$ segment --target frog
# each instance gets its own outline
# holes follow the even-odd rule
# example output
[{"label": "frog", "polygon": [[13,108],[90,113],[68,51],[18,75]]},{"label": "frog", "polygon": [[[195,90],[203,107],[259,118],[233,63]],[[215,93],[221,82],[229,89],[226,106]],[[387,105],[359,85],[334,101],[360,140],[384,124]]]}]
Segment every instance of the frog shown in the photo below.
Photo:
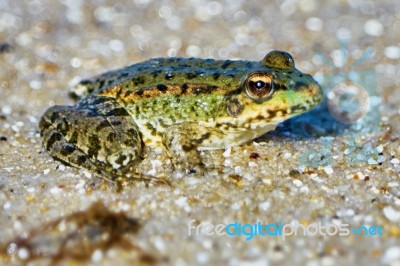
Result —
[{"label": "frog", "polygon": [[110,180],[115,180],[122,177],[134,177],[137,173],[135,169],[143,159],[144,149],[162,147],[175,169],[189,173],[200,172],[204,167],[201,157],[201,151],[215,149],[225,149],[246,143],[275,129],[279,123],[315,108],[323,99],[322,88],[312,76],[297,69],[293,58],[287,51],[272,50],[261,61],[204,59],[198,58],[154,58],[119,69],[106,72],[92,78],[83,79],[69,94],[78,101],[74,106],[53,106],[46,110],[40,120],[39,127],[44,149],[55,159],[69,165],[83,169]]}]

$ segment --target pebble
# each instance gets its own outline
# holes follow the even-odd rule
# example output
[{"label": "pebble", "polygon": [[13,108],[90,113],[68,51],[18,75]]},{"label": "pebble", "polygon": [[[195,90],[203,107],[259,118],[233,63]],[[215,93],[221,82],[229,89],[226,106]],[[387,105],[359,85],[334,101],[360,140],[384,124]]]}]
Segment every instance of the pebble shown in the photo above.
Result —
[{"label": "pebble", "polygon": [[284,158],[287,159],[291,158],[292,156],[293,155],[289,152],[287,152],[284,154]]},{"label": "pebble", "polygon": [[347,217],[354,216],[355,212],[353,209],[341,209],[336,212],[336,213],[338,217]]},{"label": "pebble", "polygon": [[164,251],[166,248],[166,244],[162,237],[161,236],[158,236],[154,237],[154,244],[157,250],[162,251]]},{"label": "pebble", "polygon": [[22,260],[25,260],[29,258],[29,253],[28,249],[24,248],[20,248],[17,253],[19,258]]},{"label": "pebble", "polygon": [[267,185],[271,185],[272,184],[272,180],[267,178],[263,178],[262,181],[263,183]]},{"label": "pebble", "polygon": [[379,145],[376,149],[378,153],[382,153],[384,149],[382,145]]},{"label": "pebble", "polygon": [[175,204],[180,207],[184,207],[187,206],[187,197],[182,197],[178,198],[176,201],[175,199]]},{"label": "pebble", "polygon": [[91,173],[87,171],[83,171],[83,175],[87,178],[89,179],[92,178],[92,174]]},{"label": "pebble", "polygon": [[395,209],[391,206],[386,206],[388,207],[383,208],[383,213],[386,218],[390,221],[395,223],[400,222],[400,211]]},{"label": "pebble", "polygon": [[57,187],[52,187],[54,188],[51,188],[49,192],[52,194],[60,194],[61,190],[61,189]]},{"label": "pebble", "polygon": [[307,19],[305,23],[306,28],[311,31],[321,31],[323,27],[323,22],[320,18],[316,17],[311,17]]},{"label": "pebble", "polygon": [[335,259],[333,257],[327,256],[325,258],[324,256],[321,260],[321,266],[332,266],[337,265]]},{"label": "pebble", "polygon": [[232,258],[229,262],[228,265],[231,266],[270,266],[268,258],[261,257],[254,260],[240,260],[236,258]]},{"label": "pebble", "polygon": [[302,186],[299,191],[302,193],[307,193],[305,194],[309,193],[310,190],[308,186]]},{"label": "pebble", "polygon": [[293,183],[296,187],[300,187],[304,184],[303,183],[302,181],[298,179],[294,179],[293,182]]},{"label": "pebble", "polygon": [[255,162],[251,161],[248,163],[249,168],[250,167],[257,167],[258,166]]},{"label": "pebble", "polygon": [[240,166],[236,166],[234,169],[235,173],[237,174],[241,174],[243,169],[244,168]]},{"label": "pebble", "polygon": [[161,160],[151,160],[151,164],[153,168],[158,168],[162,166],[162,164]]},{"label": "pebble", "polygon": [[400,160],[396,158],[393,158],[390,162],[395,165],[399,164],[400,162]]},{"label": "pebble", "polygon": [[102,260],[103,256],[103,252],[100,250],[96,250],[92,253],[91,260],[94,262],[100,262]]},{"label": "pebble", "polygon": [[391,264],[397,262],[396,266],[397,265],[400,263],[400,246],[392,246],[394,247],[389,247],[385,252],[382,258],[382,262],[386,264]]},{"label": "pebble", "polygon": [[199,264],[205,264],[209,262],[210,256],[205,252],[200,252],[196,255],[196,259]]},{"label": "pebble", "polygon": [[385,48],[384,53],[387,58],[392,59],[399,59],[400,57],[400,47],[396,46],[389,46]]},{"label": "pebble", "polygon": [[226,149],[224,153],[223,154],[223,155],[225,158],[230,157],[231,153],[231,147],[227,148],[229,149]]},{"label": "pebble", "polygon": [[331,175],[335,172],[334,171],[332,167],[324,167],[324,172],[325,170],[326,174]]},{"label": "pebble", "polygon": [[8,210],[6,209],[10,209],[11,205],[11,202],[7,201],[3,206],[3,209]]},{"label": "pebble", "polygon": [[382,35],[384,31],[384,28],[382,24],[379,20],[375,19],[370,19],[372,20],[368,20],[364,25],[364,31],[369,35],[377,37]]},{"label": "pebble", "polygon": [[236,202],[231,205],[231,209],[235,210],[239,210],[241,206],[239,203]]},{"label": "pebble", "polygon": [[259,208],[264,211],[268,211],[271,205],[272,204],[268,201],[264,201],[266,202],[263,202],[259,204]]},{"label": "pebble", "polygon": [[349,179],[354,179],[365,180],[366,176],[367,175],[365,175],[361,172],[356,172],[358,173],[347,175],[346,178]]}]

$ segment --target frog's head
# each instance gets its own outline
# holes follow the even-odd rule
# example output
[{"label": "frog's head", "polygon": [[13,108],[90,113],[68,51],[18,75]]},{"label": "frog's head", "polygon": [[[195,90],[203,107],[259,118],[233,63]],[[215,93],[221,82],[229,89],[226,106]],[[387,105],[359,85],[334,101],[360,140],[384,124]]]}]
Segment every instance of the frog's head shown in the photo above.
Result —
[{"label": "frog's head", "polygon": [[311,75],[305,74],[296,69],[292,56],[286,52],[280,51],[272,51],[265,56],[256,70],[250,71],[242,78],[241,85],[241,93],[231,98],[228,102],[227,111],[232,117],[236,117],[236,125],[253,128],[262,127],[268,124],[275,125],[282,121],[305,112],[315,107],[322,101],[323,97],[321,88]]}]

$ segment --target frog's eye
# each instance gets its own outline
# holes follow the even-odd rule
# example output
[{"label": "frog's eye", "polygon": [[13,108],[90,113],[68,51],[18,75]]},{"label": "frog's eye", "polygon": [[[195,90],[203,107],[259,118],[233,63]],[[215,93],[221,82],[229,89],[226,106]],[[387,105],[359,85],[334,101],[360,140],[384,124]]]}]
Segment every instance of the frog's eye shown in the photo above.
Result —
[{"label": "frog's eye", "polygon": [[245,83],[245,87],[247,95],[252,99],[256,101],[263,101],[267,99],[273,92],[273,85],[272,78],[268,76],[259,74],[254,74],[250,76],[249,76],[246,81]]},{"label": "frog's eye", "polygon": [[271,51],[266,55],[262,61],[262,63],[269,67],[273,68],[286,69],[291,69],[295,68],[295,65],[294,60],[290,54],[286,52],[282,51]]}]

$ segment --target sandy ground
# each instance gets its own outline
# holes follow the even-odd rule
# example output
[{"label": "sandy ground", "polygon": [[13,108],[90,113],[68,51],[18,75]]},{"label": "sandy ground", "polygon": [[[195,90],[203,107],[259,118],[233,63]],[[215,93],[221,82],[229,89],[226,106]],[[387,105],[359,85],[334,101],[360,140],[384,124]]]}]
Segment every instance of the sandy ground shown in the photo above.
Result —
[{"label": "sandy ground", "polygon": [[[315,0],[257,1],[163,1],[141,0],[122,1],[100,0],[48,0],[22,1],[2,0],[0,5],[0,165],[0,242],[3,247],[0,262],[6,265],[27,262],[31,265],[64,264],[69,263],[99,265],[112,262],[117,265],[151,264],[200,265],[400,265],[400,152],[399,148],[400,96],[400,5],[395,1],[331,1],[327,5]],[[119,192],[109,183],[81,170],[62,165],[42,151],[38,125],[41,114],[53,104],[74,104],[68,97],[68,88],[83,78],[153,57],[172,56],[259,60],[272,49],[288,50],[294,57],[298,68],[304,72],[313,74],[321,83],[327,96],[339,83],[358,84],[368,95],[370,109],[362,119],[349,125],[340,124],[328,110],[326,104],[306,115],[286,122],[276,130],[251,143],[223,151],[206,152],[202,154],[208,170],[203,176],[174,173],[165,153],[151,150],[140,167],[141,171],[166,177],[172,185],[135,183],[126,186]],[[284,236],[258,235],[247,241],[248,236],[219,235],[214,231],[196,233],[196,226],[227,224],[256,224],[264,224],[301,225],[309,229],[309,235]],[[328,226],[331,231],[313,234],[313,225]],[[349,232],[340,236],[337,228],[349,228]],[[93,202],[104,202],[99,204],[88,210]]]}]

